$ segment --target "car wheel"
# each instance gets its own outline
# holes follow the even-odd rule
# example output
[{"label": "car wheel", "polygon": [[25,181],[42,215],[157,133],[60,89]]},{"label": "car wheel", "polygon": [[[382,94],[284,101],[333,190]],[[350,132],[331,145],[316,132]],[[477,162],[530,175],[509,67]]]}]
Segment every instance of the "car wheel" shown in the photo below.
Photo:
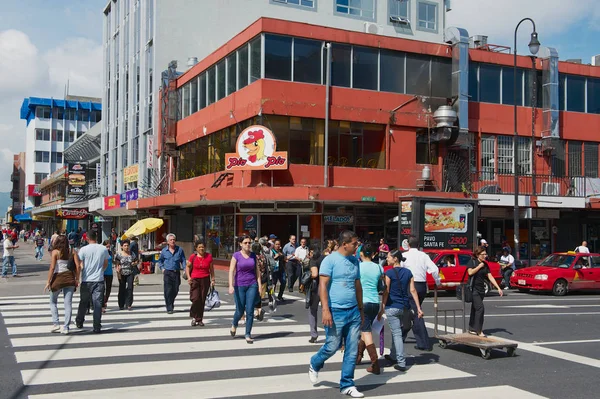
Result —
[{"label": "car wheel", "polygon": [[568,290],[568,285],[567,281],[563,279],[559,279],[554,283],[552,291],[553,295],[558,296],[563,296],[567,294]]},{"label": "car wheel", "polygon": [[484,288],[485,290],[485,295],[487,296],[489,292],[490,292],[492,288],[490,283],[491,282],[487,281],[486,280]]},{"label": "car wheel", "polygon": [[523,293],[529,293],[530,291],[530,289],[520,288],[518,288],[518,292]]}]

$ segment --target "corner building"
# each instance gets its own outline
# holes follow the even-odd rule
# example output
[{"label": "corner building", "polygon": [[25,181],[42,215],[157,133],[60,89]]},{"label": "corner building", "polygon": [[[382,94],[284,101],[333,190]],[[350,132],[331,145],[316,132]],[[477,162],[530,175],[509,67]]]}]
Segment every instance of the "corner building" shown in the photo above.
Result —
[{"label": "corner building", "polygon": [[[383,237],[393,246],[397,246],[399,201],[420,196],[439,198],[477,198],[480,203],[477,228],[496,251],[511,239],[514,198],[513,141],[513,105],[516,100],[518,117],[519,186],[521,258],[538,259],[553,250],[572,249],[581,238],[591,240],[597,228],[594,194],[598,183],[598,140],[595,133],[600,127],[600,67],[560,62],[554,49],[544,47],[536,59],[519,55],[517,63],[517,92],[513,87],[513,56],[501,48],[469,42],[468,32],[455,28],[444,29],[443,44],[270,18],[261,17],[176,79],[179,121],[158,140],[171,172],[169,193],[129,202],[127,207],[142,213],[163,215],[168,221],[167,228],[190,247],[193,234],[203,238],[215,258],[227,260],[236,249],[233,237],[254,229],[260,234],[276,234],[285,241],[290,233],[319,242],[348,228],[373,241]],[[262,125],[274,133],[278,151],[287,151],[289,163],[287,170],[261,171],[226,171],[226,154],[235,153],[238,134],[251,125]],[[331,91],[326,103],[326,43],[331,43]],[[450,109],[458,117],[448,121],[442,116]]]}]

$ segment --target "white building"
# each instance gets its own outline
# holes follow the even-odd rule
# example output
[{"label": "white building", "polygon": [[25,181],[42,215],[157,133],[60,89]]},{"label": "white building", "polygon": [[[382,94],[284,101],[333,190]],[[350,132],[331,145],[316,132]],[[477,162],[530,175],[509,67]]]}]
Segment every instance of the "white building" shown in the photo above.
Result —
[{"label": "white building", "polygon": [[[450,10],[449,0],[164,0],[110,0],[104,10],[104,90],[102,100],[104,107],[102,134],[102,194],[106,196],[149,185],[149,167],[157,167],[154,155],[156,135],[160,126],[157,114],[159,107],[157,93],[160,86],[161,73],[172,59],[179,61],[179,70],[186,70],[190,58],[202,59],[261,17],[266,17],[301,22],[353,31],[432,42],[442,42],[445,28],[445,13]],[[124,166],[140,165],[138,181],[124,184],[123,179]]]},{"label": "white building", "polygon": [[33,97],[25,98],[21,106],[20,117],[26,121],[26,143],[25,194],[25,209],[30,209],[40,204],[41,200],[38,187],[42,180],[52,173],[64,166],[63,151],[73,142],[101,119],[101,106],[100,99],[96,98],[73,96],[68,96],[63,100]]}]

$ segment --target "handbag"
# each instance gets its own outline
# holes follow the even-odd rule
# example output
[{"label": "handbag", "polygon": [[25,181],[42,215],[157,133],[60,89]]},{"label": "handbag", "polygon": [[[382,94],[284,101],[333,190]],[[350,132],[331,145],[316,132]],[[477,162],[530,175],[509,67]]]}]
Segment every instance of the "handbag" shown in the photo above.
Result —
[{"label": "handbag", "polygon": [[468,267],[464,273],[459,285],[456,289],[456,298],[462,301],[464,296],[464,303],[471,303],[473,300],[473,291],[472,293],[473,285],[473,280],[470,276],[467,283],[463,283],[465,277],[467,273]]},{"label": "handbag", "polygon": [[306,270],[302,275],[300,280],[300,284],[306,287],[307,286],[308,286],[312,279],[312,275],[310,270]]},{"label": "handbag", "polygon": [[205,311],[209,311],[215,308],[220,308],[221,304],[220,298],[218,292],[212,285],[208,292],[204,307],[205,307]]}]

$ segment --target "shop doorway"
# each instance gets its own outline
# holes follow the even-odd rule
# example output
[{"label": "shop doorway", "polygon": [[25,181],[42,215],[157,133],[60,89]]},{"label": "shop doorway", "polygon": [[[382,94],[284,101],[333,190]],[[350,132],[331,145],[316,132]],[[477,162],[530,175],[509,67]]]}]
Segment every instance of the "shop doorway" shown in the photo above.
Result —
[{"label": "shop doorway", "polygon": [[275,215],[264,215],[260,215],[260,229],[259,231],[262,236],[266,235],[275,234],[278,238],[282,240],[282,245],[285,245],[288,241],[290,235],[297,235],[298,233],[297,215],[283,215],[279,214]]}]

